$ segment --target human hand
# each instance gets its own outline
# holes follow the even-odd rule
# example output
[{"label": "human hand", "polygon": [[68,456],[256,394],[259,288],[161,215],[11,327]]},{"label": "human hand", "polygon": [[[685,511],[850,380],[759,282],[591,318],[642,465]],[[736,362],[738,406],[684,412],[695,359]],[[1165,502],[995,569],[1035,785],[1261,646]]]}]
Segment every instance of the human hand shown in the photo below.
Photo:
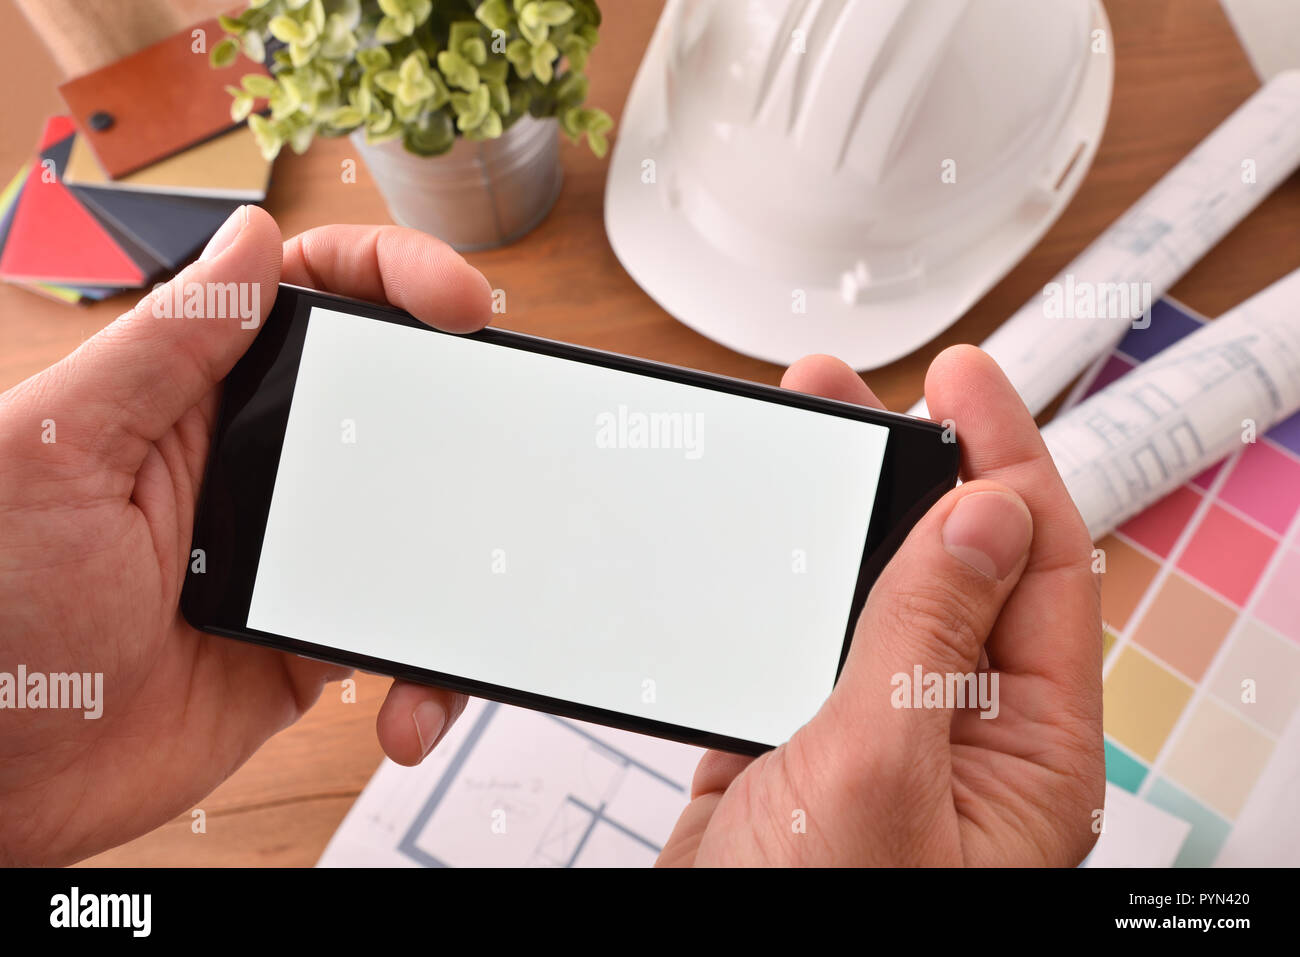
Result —
[{"label": "human hand", "polygon": [[[784,745],[755,759],[712,751],[702,759],[693,781],[692,796],[660,858],[660,865],[1076,865],[1097,839],[1093,827],[1104,796],[1099,582],[1091,570],[1091,541],[1026,408],[990,357],[968,345],[947,350],[929,368],[925,394],[933,417],[954,422],[963,453],[963,484],[940,500],[917,524],[868,595],[841,678],[822,709]],[[925,673],[964,674],[991,669],[999,676],[996,718],[984,719],[977,710],[895,708],[895,674],[913,675],[917,665]],[[878,408],[879,401],[850,368],[825,356],[804,359],[787,370],[784,387]]]},{"label": "human hand", "polygon": [[[64,864],[133,838],[185,811],[239,767],[265,740],[304,714],[327,681],[345,677],[349,670],[196,631],[181,618],[177,605],[190,554],[193,516],[218,406],[219,383],[251,343],[272,304],[279,280],[397,306],[440,328],[464,333],[487,324],[491,309],[489,284],[446,245],[424,234],[394,227],[333,226],[312,230],[283,243],[273,218],[257,207],[242,207],[220,230],[200,259],[169,283],[258,283],[261,311],[256,328],[242,328],[239,319],[171,319],[154,316],[153,293],[66,358],[0,396],[0,669],[13,674],[21,663],[29,673],[103,673],[102,717],[86,720],[82,710],[0,710],[0,864]],[[418,763],[465,707],[464,695],[395,681],[377,719],[377,734],[387,754],[402,764]]]}]

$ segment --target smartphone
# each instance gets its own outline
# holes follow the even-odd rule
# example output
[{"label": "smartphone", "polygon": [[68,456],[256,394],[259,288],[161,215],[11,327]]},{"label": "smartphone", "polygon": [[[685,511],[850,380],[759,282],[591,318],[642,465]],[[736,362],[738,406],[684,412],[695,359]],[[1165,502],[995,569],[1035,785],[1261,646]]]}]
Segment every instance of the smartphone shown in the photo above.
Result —
[{"label": "smartphone", "polygon": [[282,284],[264,327],[226,381],[197,514],[181,608],[191,625],[206,632],[568,717],[715,748],[756,755],[785,741],[818,710],[834,686],[871,584],[913,524],[957,480],[959,447],[933,422],[492,328],[464,336],[435,330],[401,311]]}]

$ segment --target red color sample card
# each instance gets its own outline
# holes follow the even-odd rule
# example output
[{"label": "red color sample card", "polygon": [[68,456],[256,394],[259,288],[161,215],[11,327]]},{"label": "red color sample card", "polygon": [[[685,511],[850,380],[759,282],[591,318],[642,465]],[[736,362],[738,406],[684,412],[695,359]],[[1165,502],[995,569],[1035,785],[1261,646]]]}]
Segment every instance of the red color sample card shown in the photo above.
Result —
[{"label": "red color sample card", "polygon": [[[64,186],[47,163],[33,164],[20,196],[0,261],[0,278],[10,281],[133,287],[142,285],[147,280],[142,270],[99,223]],[[57,116],[48,120],[38,149],[43,150],[72,134],[76,128],[69,117]]]}]

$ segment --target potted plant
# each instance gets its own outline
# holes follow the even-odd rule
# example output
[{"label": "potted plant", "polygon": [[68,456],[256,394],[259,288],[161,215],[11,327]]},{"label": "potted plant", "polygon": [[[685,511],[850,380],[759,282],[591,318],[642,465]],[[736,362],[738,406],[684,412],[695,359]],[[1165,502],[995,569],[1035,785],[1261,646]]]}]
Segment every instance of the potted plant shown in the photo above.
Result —
[{"label": "potted plant", "polygon": [[[213,65],[226,66],[242,54],[267,65],[273,75],[249,74],[231,92],[233,119],[247,122],[268,159],[286,145],[301,154],[316,135],[351,135],[372,173],[395,221],[434,233],[460,249],[484,248],[509,242],[536,226],[554,204],[561,182],[556,126],[575,142],[584,139],[597,156],[604,156],[612,120],[605,112],[584,106],[589,83],[582,70],[597,40],[601,14],[594,0],[253,0],[240,15],[220,19],[227,36],[211,50]],[[258,99],[268,101],[268,114],[252,112]]]}]

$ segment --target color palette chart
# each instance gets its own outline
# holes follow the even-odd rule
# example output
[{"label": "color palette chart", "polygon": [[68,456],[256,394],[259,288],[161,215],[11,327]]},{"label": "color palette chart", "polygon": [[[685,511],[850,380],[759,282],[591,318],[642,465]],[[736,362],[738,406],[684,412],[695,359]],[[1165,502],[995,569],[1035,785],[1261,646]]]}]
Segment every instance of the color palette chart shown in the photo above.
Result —
[{"label": "color palette chart", "polygon": [[[1104,554],[1102,601],[1105,624],[1103,678],[1107,781],[1191,825],[1174,865],[1300,864],[1300,823],[1293,814],[1300,801],[1300,415],[1294,415],[1179,488],[1096,543]],[[1172,301],[1159,300],[1148,328],[1130,330],[1115,352],[1094,367],[1085,397],[1110,383],[1197,328],[1205,320]]]}]

